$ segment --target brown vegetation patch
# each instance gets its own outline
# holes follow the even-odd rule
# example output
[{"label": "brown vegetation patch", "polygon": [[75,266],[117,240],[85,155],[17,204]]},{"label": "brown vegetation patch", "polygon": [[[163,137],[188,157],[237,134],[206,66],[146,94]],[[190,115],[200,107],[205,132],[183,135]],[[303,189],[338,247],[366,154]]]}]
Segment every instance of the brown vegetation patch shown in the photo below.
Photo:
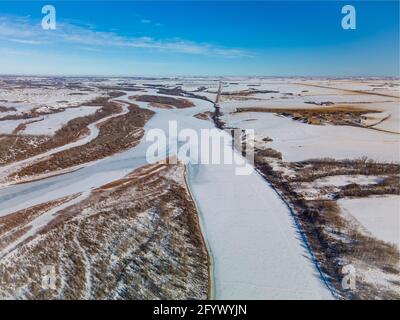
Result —
[{"label": "brown vegetation patch", "polygon": [[400,165],[393,163],[380,163],[370,159],[366,158],[342,160],[338,160],[327,158],[323,159],[315,159],[299,162],[294,162],[287,165],[298,173],[295,177],[290,178],[290,182],[310,182],[317,179],[329,176],[340,175],[396,175],[400,174]]},{"label": "brown vegetation patch", "polygon": [[24,113],[18,114],[8,115],[0,118],[0,123],[1,125],[1,121],[8,120],[19,120],[30,119],[46,115],[58,113],[65,111],[65,108],[59,108],[55,109],[53,108],[49,108],[45,111],[38,111],[39,108],[34,108],[26,112],[22,112]]},{"label": "brown vegetation patch", "polygon": [[[257,90],[253,88],[248,89],[250,90],[245,90],[229,92],[222,92],[221,95],[221,99],[226,101],[231,100],[239,101],[256,100],[265,100],[265,98],[256,97],[253,95],[258,94],[262,94],[279,93],[279,91],[269,90]],[[218,92],[213,92],[216,93]]]},{"label": "brown vegetation patch", "polygon": [[321,125],[325,124],[340,125],[348,125],[360,127],[368,127],[362,124],[362,120],[364,120],[363,115],[371,113],[378,113],[382,111],[365,109],[350,105],[338,105],[333,107],[303,109],[285,108],[258,108],[254,107],[246,108],[237,108],[236,113],[245,112],[263,112],[274,113],[278,115],[290,118],[297,121],[313,125]]},{"label": "brown vegetation patch", "polygon": [[186,99],[180,98],[176,98],[163,96],[147,95],[141,95],[133,97],[136,101],[145,102],[158,103],[168,105],[170,105],[177,108],[187,108],[195,106],[192,102]]},{"label": "brown vegetation patch", "polygon": [[185,95],[185,91],[183,91],[180,87],[170,88],[165,88],[159,87],[157,93],[167,95],[179,96],[183,96]]},{"label": "brown vegetation patch", "polygon": [[202,120],[211,120],[214,114],[213,112],[207,111],[206,112],[198,113],[193,116],[196,118]]},{"label": "brown vegetation patch", "polygon": [[371,195],[387,195],[391,194],[400,195],[400,177],[396,176],[391,176],[384,179],[376,184],[364,185],[359,185],[355,183],[344,186],[340,188],[340,192],[336,196],[336,198],[351,197],[367,197]]},{"label": "brown vegetation patch", "polygon": [[155,108],[166,109],[173,109],[173,106],[167,104],[159,103],[149,103],[150,106]]},{"label": "brown vegetation patch", "polygon": [[14,107],[9,107],[1,106],[0,104],[0,112],[5,112],[16,111],[18,110]]},{"label": "brown vegetation patch", "polygon": [[[158,89],[157,93],[167,95],[183,97],[188,97],[207,101],[213,103],[208,97],[196,94],[196,93],[185,91],[180,87],[179,86],[174,88],[167,88],[160,86],[156,85],[152,86]],[[205,87],[202,88],[204,89],[199,88],[199,89],[194,90],[194,92],[199,92],[204,91]]]},{"label": "brown vegetation patch", "polygon": [[251,90],[246,90],[230,92],[225,92],[221,93],[222,96],[231,97],[235,97],[240,96],[238,97],[245,96],[250,96],[256,94],[264,94],[275,93],[279,93],[279,91],[269,90],[263,90],[249,89]]},{"label": "brown vegetation patch", "polygon": [[282,160],[282,153],[274,149],[270,148],[261,149],[255,148],[254,153],[255,161],[258,162],[258,161],[263,162],[266,157],[269,158],[276,158]]}]

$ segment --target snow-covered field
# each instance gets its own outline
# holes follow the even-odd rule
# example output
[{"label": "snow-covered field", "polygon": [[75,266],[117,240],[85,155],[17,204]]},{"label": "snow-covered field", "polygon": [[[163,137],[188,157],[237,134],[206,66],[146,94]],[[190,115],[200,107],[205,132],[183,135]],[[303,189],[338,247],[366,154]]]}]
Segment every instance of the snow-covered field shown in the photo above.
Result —
[{"label": "snow-covered field", "polygon": [[99,90],[89,91],[83,91],[79,89],[75,89],[59,87],[54,86],[54,87],[49,86],[36,88],[22,87],[9,85],[9,87],[3,87],[0,93],[0,105],[3,105],[7,107],[12,107],[16,109],[16,111],[12,111],[5,113],[0,113],[0,118],[6,115],[26,113],[28,111],[35,108],[39,111],[44,112],[49,109],[57,109],[80,105],[99,97],[104,94]]},{"label": "snow-covered field", "polygon": [[328,157],[338,159],[344,159],[349,158],[353,159],[365,156],[378,161],[389,162],[400,162],[400,135],[362,128],[347,126],[319,125],[311,125],[265,112],[246,112],[229,115],[225,115],[223,118],[229,126],[236,126],[245,129],[254,129],[256,135],[266,136],[274,140],[267,144],[272,148],[279,150],[283,155],[284,159],[288,161],[299,161],[308,159]]},{"label": "snow-covered field", "polygon": [[342,199],[338,201],[338,203],[344,212],[355,218],[366,232],[381,240],[395,244],[400,248],[400,196],[396,195],[391,196],[386,196],[350,199]]},{"label": "snow-covered field", "polygon": [[101,108],[97,107],[82,107],[76,108],[69,108],[64,111],[48,115],[43,116],[38,119],[34,122],[27,125],[25,130],[23,130],[23,134],[32,135],[52,135],[70,120],[80,117],[82,117],[93,114]]},{"label": "snow-covered field", "polygon": [[[251,78],[236,78],[223,79],[220,105],[222,114],[221,119],[229,127],[255,130],[257,141],[267,138],[261,145],[282,152],[282,159],[268,160],[273,170],[295,175],[295,168],[290,168],[289,163],[312,159],[330,158],[338,160],[367,157],[378,162],[400,163],[399,110],[396,81],[362,79],[352,80]],[[306,236],[281,195],[255,170],[249,175],[236,175],[236,164],[201,164],[189,163],[186,170],[188,186],[198,209],[202,230],[210,254],[212,298],[226,299],[334,299],[325,276],[317,267],[315,256],[306,240]],[[91,80],[79,79],[79,87],[51,89],[52,80],[37,79],[33,82],[50,82],[44,87],[11,89],[12,83],[0,99],[7,100],[4,104],[22,103],[16,111],[7,111],[3,115],[16,115],[30,110],[27,105],[33,108],[67,108],[63,111],[29,119],[0,121],[0,134],[11,134],[20,123],[29,122],[17,135],[52,135],[70,120],[94,113],[99,107],[70,107],[103,95],[102,87],[119,88],[125,95],[115,100],[124,101],[122,113],[116,113],[88,125],[86,133],[77,140],[24,160],[0,167],[0,173],[4,176],[16,169],[63,151],[87,144],[98,136],[102,124],[114,117],[126,114],[128,103],[136,103],[140,108],[152,110],[155,114],[145,125],[144,130],[159,129],[175,138],[169,131],[169,121],[177,121],[178,129],[192,129],[196,132],[215,127],[211,121],[197,119],[194,115],[215,110],[213,104],[203,99],[183,96],[194,103],[194,107],[166,109],[157,108],[129,97],[139,94],[178,97],[158,92],[160,88],[171,89],[179,87],[188,92],[215,101],[220,81],[211,78],[135,79],[120,79]],[[58,172],[46,172],[35,181],[0,187],[0,217],[5,217],[15,212],[74,195],[80,195],[57,207],[51,209],[35,220],[30,229],[21,235],[3,250],[3,254],[19,251],[17,245],[37,234],[57,218],[57,211],[87,199],[93,190],[123,178],[134,170],[147,165],[146,153],[152,142],[143,139],[138,145],[122,152]],[[347,198],[338,200],[340,207],[359,222],[368,233],[381,240],[398,243],[399,230],[399,195],[355,199]],[[248,112],[232,113],[238,108],[300,108],[304,109],[327,108],[333,104],[355,106],[369,110],[381,110],[381,113],[368,113],[362,124],[373,128],[329,124],[312,125],[268,112]],[[351,184],[363,187],[381,183],[387,175],[340,174],[298,184],[297,188],[312,192],[331,187],[336,190]],[[229,134],[225,133],[228,142],[221,147],[223,151],[232,150]],[[167,148],[166,156],[174,156],[178,150],[174,148]],[[242,156],[235,152],[236,159],[243,161]],[[137,88],[130,91],[123,86]],[[210,153],[208,149],[200,151]]]},{"label": "snow-covered field", "polygon": [[314,188],[329,186],[344,186],[352,183],[356,183],[360,185],[365,185],[377,183],[381,181],[382,181],[383,177],[375,176],[356,175],[350,176],[342,175],[338,175],[336,176],[330,176],[314,180],[311,184],[311,187],[316,187]]},{"label": "snow-covered field", "polygon": [[332,194],[340,191],[340,187],[346,186],[352,184],[356,184],[362,186],[374,185],[383,181],[386,178],[383,176],[376,176],[372,175],[368,176],[362,175],[334,175],[317,179],[311,182],[303,182],[296,185],[296,191],[302,194],[305,199],[313,200],[312,199],[330,198]]},{"label": "snow-covered field", "polygon": [[0,122],[0,134],[12,134],[13,132],[19,125],[28,123],[32,121],[39,120],[42,118],[33,118],[35,119],[30,118],[32,119],[10,120],[4,120]]},{"label": "snow-covered field", "polygon": [[[258,79],[257,83],[254,79],[253,81],[257,86],[252,86],[251,81],[240,81],[233,85],[228,82],[224,82],[223,92],[237,92],[236,98],[229,96],[222,96],[221,108],[226,114],[234,111],[238,108],[248,107],[261,108],[274,108],[278,109],[287,108],[306,108],[310,109],[320,107],[318,104],[325,103],[330,103],[326,106],[349,106],[365,108],[367,110],[373,110],[380,111],[389,117],[382,122],[377,121],[374,123],[379,123],[376,128],[393,132],[400,133],[399,107],[400,89],[398,81],[394,80],[390,80],[386,81],[382,80],[334,80],[330,81],[326,80],[290,79]],[[244,98],[239,96],[241,91],[252,91],[256,92]],[[263,93],[257,93],[264,90],[271,91]]]}]

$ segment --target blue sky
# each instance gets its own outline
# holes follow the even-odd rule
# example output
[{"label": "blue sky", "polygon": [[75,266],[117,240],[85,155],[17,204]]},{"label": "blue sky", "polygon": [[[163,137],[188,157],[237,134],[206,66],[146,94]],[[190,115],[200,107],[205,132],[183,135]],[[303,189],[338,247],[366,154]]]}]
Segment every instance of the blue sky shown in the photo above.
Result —
[{"label": "blue sky", "polygon": [[[334,1],[302,1],[286,2],[260,1],[256,2],[200,1],[158,2],[118,1],[0,1],[0,74],[21,74],[161,76],[187,75],[212,76],[246,75],[281,76],[399,76],[399,1],[356,1],[352,2]],[[57,30],[41,30],[41,9],[44,4],[52,4],[56,7]],[[341,26],[341,7],[346,4],[352,4],[356,9],[357,30],[343,30]]]}]

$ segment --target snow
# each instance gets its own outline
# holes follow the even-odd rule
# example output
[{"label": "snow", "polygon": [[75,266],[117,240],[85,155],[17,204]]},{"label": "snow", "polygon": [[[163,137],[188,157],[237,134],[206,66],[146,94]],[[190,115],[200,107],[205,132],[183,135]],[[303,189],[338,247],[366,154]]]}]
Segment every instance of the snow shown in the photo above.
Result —
[{"label": "snow", "polygon": [[0,121],[0,134],[10,134],[21,124],[27,124],[25,129],[18,134],[35,135],[47,135],[51,136],[64,125],[69,121],[75,118],[80,117],[86,116],[94,113],[101,108],[99,107],[81,107],[77,108],[69,108],[64,111],[42,116],[26,119],[10,120],[6,120]]},{"label": "snow", "polygon": [[78,140],[64,145],[50,150],[32,157],[0,167],[0,179],[5,177],[11,174],[14,170],[20,169],[24,166],[29,165],[44,158],[59,152],[83,145],[88,143],[97,138],[99,132],[98,125],[111,119],[112,118],[123,115],[129,112],[127,104],[123,104],[122,107],[123,111],[117,114],[113,114],[88,125],[89,134]]},{"label": "snow", "polygon": [[[222,97],[224,98],[220,105],[222,112],[227,113],[235,111],[238,108],[250,108],[305,108],[310,109],[322,107],[315,104],[310,104],[309,102],[321,103],[322,102],[331,102],[337,105],[350,105],[354,107],[370,110],[382,111],[382,113],[367,114],[374,119],[363,122],[368,125],[378,124],[373,127],[383,130],[400,133],[400,103],[399,99],[400,93],[398,81],[375,80],[371,81],[363,80],[337,80],[333,81],[327,80],[277,79],[259,79],[257,87],[250,87],[251,82],[247,79],[237,85],[231,85],[226,82],[223,87],[223,92],[230,92],[253,89],[279,91],[279,93],[273,93],[255,94],[246,98],[245,100],[234,100],[234,97]],[[318,86],[328,86],[331,88],[320,87]],[[293,95],[288,95],[284,93],[290,93]],[[384,121],[380,122],[384,117]]]},{"label": "snow", "polygon": [[359,175],[338,175],[334,176],[330,176],[321,178],[315,180],[308,185],[313,188],[317,188],[329,186],[335,186],[339,187],[354,183],[361,185],[376,184],[382,181],[384,177],[369,175],[371,176]]},{"label": "snow", "polygon": [[363,120],[362,123],[367,126],[375,126],[382,121],[383,121],[387,118],[390,117],[390,114],[386,112],[382,112],[378,113],[371,113],[363,114],[363,117],[367,118]]},{"label": "snow", "polygon": [[[332,295],[322,282],[320,276],[311,260],[310,254],[304,247],[304,243],[299,238],[298,230],[287,207],[269,185],[255,172],[246,176],[235,175],[236,165],[210,165],[189,165],[189,185],[200,210],[206,238],[213,257],[213,289],[215,298],[224,299],[234,298],[277,299],[331,299]],[[68,195],[87,192],[92,189],[121,178],[133,170],[147,164],[145,154],[150,143],[143,139],[139,145],[122,153],[91,163],[76,171],[29,183],[11,186],[0,189],[0,216],[37,204],[49,201]],[[212,123],[194,118],[195,113],[213,110],[210,102],[194,99],[188,99],[197,104],[194,108],[166,110],[148,107],[148,103],[138,102],[139,107],[149,108],[157,113],[146,124],[145,129],[158,128],[168,132],[168,120],[177,120],[179,129],[190,128],[197,130],[213,127]],[[147,90],[147,94],[155,94],[154,90]],[[169,153],[175,153],[172,148]]]},{"label": "snow", "polygon": [[29,119],[11,120],[8,120],[0,121],[0,134],[12,134],[12,133],[20,124],[27,123],[31,121],[39,120],[41,118],[33,118]]},{"label": "snow", "polygon": [[308,200],[321,199],[332,199],[333,194],[340,191],[340,187],[350,184],[355,183],[359,185],[363,185],[376,184],[382,181],[385,177],[381,176],[349,175],[339,175],[335,176],[330,176],[317,179],[311,182],[303,182],[295,184],[296,192],[301,193],[304,198]]},{"label": "snow", "polygon": [[338,203],[342,210],[354,217],[368,232],[378,239],[395,244],[400,248],[400,196],[396,195],[390,196],[347,199],[340,199]]},{"label": "snow", "polygon": [[3,258],[13,249],[18,245],[30,237],[33,236],[50,222],[58,212],[74,204],[78,203],[82,201],[90,195],[90,193],[86,192],[74,198],[46,212],[35,219],[30,223],[26,226],[32,227],[28,231],[11,243],[6,247],[0,251],[0,257]]},{"label": "snow", "polygon": [[399,88],[398,81],[394,80],[384,79],[341,79],[343,80],[328,81],[324,81],[320,83],[331,86],[336,88],[348,90],[358,90],[367,92],[371,93],[375,93],[387,95],[391,95],[396,97],[400,97],[400,92]]},{"label": "snow", "polygon": [[54,135],[57,130],[61,129],[63,125],[64,125],[71,120],[80,117],[82,117],[93,114],[101,107],[81,107],[77,108],[69,108],[62,112],[58,112],[53,114],[43,116],[38,119],[44,119],[39,121],[28,124],[26,128],[23,132],[23,134],[30,135]]},{"label": "snow", "polygon": [[28,104],[30,103],[11,102],[0,102],[0,106],[3,106],[9,108],[15,108],[16,110],[17,111],[10,110],[12,111],[0,112],[0,119],[6,116],[13,115],[19,115],[32,109],[32,105]]},{"label": "snow", "polygon": [[[383,110],[382,115],[380,121],[384,116],[384,120],[380,122],[378,120],[377,123],[379,124],[374,125],[374,128],[377,128],[383,130],[387,130],[393,132],[400,133],[400,106],[399,101],[395,103],[374,104],[370,104],[372,109],[375,105],[377,110]],[[375,117],[379,117],[380,114],[375,114]]]},{"label": "snow", "polygon": [[[58,87],[54,86],[55,87],[43,87],[35,88],[29,87],[23,88],[19,87],[3,88],[0,92],[0,100],[6,100],[11,106],[16,107],[19,112],[25,112],[33,108],[48,107],[56,109],[74,106],[87,102],[101,96],[102,94],[99,90],[91,89],[95,91],[83,91],[79,89],[71,89]],[[0,105],[9,106],[4,103],[0,103]],[[2,116],[1,112],[0,116]]]},{"label": "snow", "polygon": [[[374,130],[349,126],[319,125],[311,125],[303,123],[281,116],[270,113],[250,112],[244,112],[223,117],[229,126],[238,126],[244,129],[254,129],[256,134],[269,137],[274,140],[268,143],[269,147],[281,151],[285,161],[300,161],[310,159],[329,157],[336,159],[354,159],[366,156],[372,159],[382,162],[400,162],[400,136],[396,134],[383,132]],[[247,119],[258,119],[254,121],[244,121]]]}]

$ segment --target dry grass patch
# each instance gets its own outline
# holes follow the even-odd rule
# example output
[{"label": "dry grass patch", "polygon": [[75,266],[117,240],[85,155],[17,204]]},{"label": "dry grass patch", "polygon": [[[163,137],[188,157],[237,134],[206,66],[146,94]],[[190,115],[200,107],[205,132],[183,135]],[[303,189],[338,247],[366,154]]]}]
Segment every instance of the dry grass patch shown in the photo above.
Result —
[{"label": "dry grass patch", "polygon": [[0,112],[5,112],[16,111],[18,110],[14,107],[9,107],[1,106],[0,104]]},{"label": "dry grass patch", "polygon": [[137,96],[132,96],[128,98],[141,102],[158,103],[158,104],[169,105],[176,108],[187,108],[195,106],[192,102],[186,99],[180,98],[176,98],[163,96],[145,95],[141,95]]},{"label": "dry grass patch", "polygon": [[338,125],[348,125],[360,127],[369,127],[362,124],[364,119],[363,115],[371,113],[378,113],[382,111],[361,108],[350,105],[338,105],[331,107],[305,108],[258,108],[254,107],[248,108],[237,108],[235,113],[246,112],[263,112],[274,113],[278,115],[290,118],[297,121],[313,125],[321,125],[325,124]]},{"label": "dry grass patch", "polygon": [[202,120],[211,120],[214,114],[213,112],[207,111],[206,112],[198,113],[195,115],[193,116],[196,118]]}]

